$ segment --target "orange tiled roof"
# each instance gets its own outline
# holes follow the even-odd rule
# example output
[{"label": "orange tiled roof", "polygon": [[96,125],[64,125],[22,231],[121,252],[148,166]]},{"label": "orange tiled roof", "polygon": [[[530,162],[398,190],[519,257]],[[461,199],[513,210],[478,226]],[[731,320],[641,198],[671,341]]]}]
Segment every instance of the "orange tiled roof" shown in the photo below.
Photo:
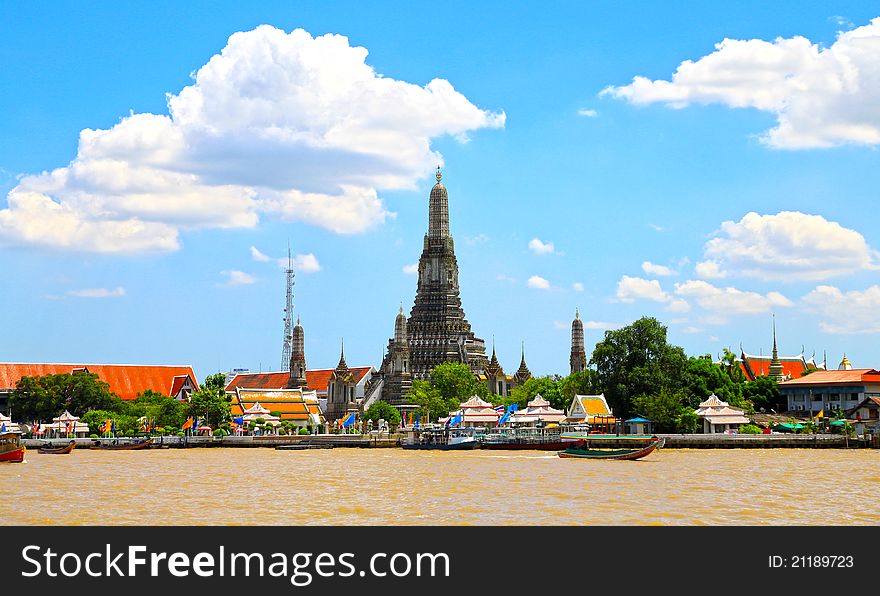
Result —
[{"label": "orange tiled roof", "polygon": [[596,398],[581,398],[580,401],[585,411],[589,415],[609,415],[610,411],[608,410],[604,401]]},{"label": "orange tiled roof", "polygon": [[251,390],[240,388],[241,390],[235,392],[230,410],[233,416],[241,416],[245,410],[257,402],[270,411],[278,414],[282,420],[308,420],[310,413],[321,414],[317,404],[307,403],[302,393],[296,390],[281,391],[277,390]]},{"label": "orange tiled roof", "polygon": [[[769,374],[769,369],[771,361],[770,357],[748,355],[742,353],[739,363],[741,369],[747,378],[751,381],[760,376],[765,376]],[[786,377],[791,379],[800,378],[805,371],[809,369],[815,369],[815,366],[809,366],[801,355],[792,357],[780,357],[779,359],[783,369],[783,373]]]},{"label": "orange tiled roof", "polygon": [[[227,386],[226,391],[234,391],[236,387],[251,389],[278,389],[286,387],[289,377],[289,372],[270,372],[266,373],[248,373],[236,375]],[[309,388],[314,389],[321,393],[326,393],[330,378],[335,369],[306,370],[306,380]],[[372,367],[349,367],[357,384],[372,370]]]},{"label": "orange tiled roof", "polygon": [[793,378],[780,384],[780,387],[843,384],[880,383],[880,371],[872,369],[852,369],[848,370],[818,370],[804,377]]},{"label": "orange tiled roof", "polygon": [[192,366],[139,365],[75,364],[29,363],[0,363],[0,390],[13,390],[20,379],[25,376],[32,377],[59,374],[70,374],[76,369],[86,369],[91,373],[97,374],[99,379],[109,384],[110,390],[124,400],[132,400],[137,398],[137,394],[149,389],[167,395],[172,395],[176,377],[189,376],[196,387],[198,383]]}]

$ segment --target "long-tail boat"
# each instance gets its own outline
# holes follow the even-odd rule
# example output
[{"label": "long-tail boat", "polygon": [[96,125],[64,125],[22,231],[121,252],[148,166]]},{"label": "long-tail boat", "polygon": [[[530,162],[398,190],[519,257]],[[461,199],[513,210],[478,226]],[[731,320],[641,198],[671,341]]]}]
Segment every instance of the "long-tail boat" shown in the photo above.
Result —
[{"label": "long-tail boat", "polygon": [[26,449],[22,444],[19,433],[4,433],[0,435],[0,462],[23,463]]},{"label": "long-tail boat", "polygon": [[97,440],[91,445],[91,449],[112,450],[136,450],[149,448],[152,442],[151,436],[146,438],[133,441],[120,441],[117,439],[105,439]]},{"label": "long-tail boat", "polygon": [[75,440],[70,440],[67,444],[58,446],[50,444],[40,446],[37,451],[42,454],[69,454],[75,448],[76,444]]},{"label": "long-tail boat", "polygon": [[648,444],[635,446],[632,448],[606,448],[590,447],[588,439],[582,439],[577,441],[570,447],[562,451],[558,452],[558,456],[564,458],[574,458],[620,460],[635,460],[646,456],[664,445],[666,439],[653,436]]}]

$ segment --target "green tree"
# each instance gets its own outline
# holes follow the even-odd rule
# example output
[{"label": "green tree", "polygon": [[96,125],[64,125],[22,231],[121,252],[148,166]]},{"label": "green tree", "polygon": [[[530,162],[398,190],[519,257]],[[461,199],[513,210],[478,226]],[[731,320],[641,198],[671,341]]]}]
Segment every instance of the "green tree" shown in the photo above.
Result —
[{"label": "green tree", "polygon": [[377,400],[364,413],[363,419],[377,423],[379,419],[384,419],[391,426],[399,424],[401,418],[398,410],[383,400]]},{"label": "green tree", "polygon": [[710,355],[695,357],[690,357],[687,362],[686,367],[685,387],[686,391],[686,403],[694,408],[713,394],[735,407],[749,409],[743,398],[741,384],[734,381],[730,374],[724,367],[723,360],[721,366],[713,362]]},{"label": "green tree", "polygon": [[685,392],[680,390],[676,391],[665,387],[657,394],[636,396],[632,403],[635,411],[653,421],[657,432],[692,432],[686,428],[689,424],[690,417],[686,414],[695,412],[687,404]]},{"label": "green tree", "polygon": [[59,415],[66,409],[76,416],[80,416],[92,409],[117,410],[122,401],[110,392],[108,384],[99,380],[97,375],[93,373],[78,372],[70,374],[47,375],[40,377],[22,377],[11,394],[9,402],[11,410],[22,420],[34,419],[46,421]]},{"label": "green tree", "polygon": [[212,426],[216,426],[231,420],[230,405],[231,398],[225,393],[225,375],[221,372],[206,378],[205,383],[191,396],[188,409],[188,415],[201,420]]},{"label": "green tree", "polygon": [[454,402],[451,406],[448,401],[444,400],[439,392],[430,381],[422,380],[413,380],[410,391],[406,395],[406,402],[420,406],[418,412],[421,417],[422,423],[432,420],[435,421],[441,417],[446,415],[453,409],[457,409],[460,402]]},{"label": "green tree", "polygon": [[564,397],[561,392],[560,387],[561,376],[556,375],[537,377],[531,378],[521,385],[514,388],[506,402],[508,404],[517,403],[521,409],[526,407],[527,403],[539,394],[550,403],[554,407],[561,409],[568,408]]},{"label": "green tree", "polygon": [[442,399],[450,403],[450,409],[457,409],[459,404],[471,398],[474,394],[483,398],[488,397],[488,386],[476,378],[466,364],[446,362],[436,366],[430,373],[431,383],[438,391]]},{"label": "green tree", "polygon": [[660,395],[661,389],[673,394],[682,389],[685,383],[687,358],[682,348],[667,343],[667,328],[654,318],[643,317],[627,327],[606,331],[604,339],[597,344],[592,355],[590,364],[596,371],[597,388],[602,389],[615,415],[624,419],[635,413],[633,402],[636,396]]},{"label": "green tree", "polygon": [[742,396],[752,405],[754,410],[762,410],[767,411],[771,410],[780,411],[784,411],[786,408],[782,400],[776,379],[770,376],[760,376],[753,381],[742,383]]},{"label": "green tree", "polygon": [[561,396],[561,400],[559,404],[550,403],[557,409],[567,410],[575,395],[594,395],[602,392],[598,385],[597,372],[591,369],[586,369],[581,372],[573,373],[559,381],[559,389]]}]

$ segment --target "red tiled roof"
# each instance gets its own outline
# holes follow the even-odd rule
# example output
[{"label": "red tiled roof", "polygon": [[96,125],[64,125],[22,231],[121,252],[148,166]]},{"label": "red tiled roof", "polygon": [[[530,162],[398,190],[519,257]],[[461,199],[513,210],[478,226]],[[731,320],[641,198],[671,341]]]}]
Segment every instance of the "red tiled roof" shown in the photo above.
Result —
[{"label": "red tiled roof", "polygon": [[139,365],[73,364],[25,363],[0,363],[0,390],[12,390],[23,376],[33,377],[57,374],[70,374],[76,369],[87,369],[90,373],[97,374],[99,379],[109,384],[110,390],[124,400],[132,400],[137,398],[137,394],[149,389],[167,395],[174,395],[175,378],[189,376],[195,386],[199,386],[192,366]]},{"label": "red tiled roof", "polygon": [[[248,373],[236,375],[226,387],[226,391],[232,391],[237,387],[252,389],[278,389],[286,387],[289,377],[289,372],[271,372],[267,373]],[[331,376],[335,369],[306,370],[306,380],[309,388],[314,389],[321,393],[326,392]],[[371,371],[372,367],[349,367],[354,379],[358,383]]]},{"label": "red tiled roof", "polygon": [[847,384],[880,383],[880,371],[872,369],[851,369],[849,370],[818,370],[806,376],[792,379],[781,383],[779,387],[822,385]]},{"label": "red tiled roof", "polygon": [[[739,363],[743,372],[749,380],[754,380],[756,377],[768,375],[771,361],[770,357],[744,355]],[[780,362],[782,366],[784,375],[791,379],[800,378],[806,370],[816,368],[807,365],[802,357],[797,356],[795,357],[780,357]]]}]

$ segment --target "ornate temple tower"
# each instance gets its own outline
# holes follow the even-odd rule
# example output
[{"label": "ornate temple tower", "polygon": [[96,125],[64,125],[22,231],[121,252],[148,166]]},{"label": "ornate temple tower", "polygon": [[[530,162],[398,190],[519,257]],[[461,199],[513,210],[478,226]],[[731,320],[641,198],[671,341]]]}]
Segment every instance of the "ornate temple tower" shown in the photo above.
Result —
[{"label": "ornate temple tower", "polygon": [[587,362],[584,344],[584,333],[583,324],[579,317],[579,313],[576,308],[576,316],[572,323],[571,340],[570,369],[571,374],[582,372],[586,369]]},{"label": "ornate temple tower", "polygon": [[306,369],[306,361],[304,351],[304,333],[298,316],[296,324],[293,328],[291,342],[291,353],[289,371],[289,379],[287,384],[287,388],[300,388],[304,390],[308,389],[306,377],[305,373]]},{"label": "ornate temple tower", "polygon": [[524,343],[522,347],[522,352],[521,363],[519,368],[513,376],[516,386],[520,386],[532,377],[532,376],[527,366],[525,361],[524,350]]},{"label": "ornate temple tower", "polygon": [[327,402],[325,413],[326,419],[332,421],[345,416],[348,410],[357,408],[356,397],[356,381],[345,360],[343,344],[339,363],[331,375],[328,383]]},{"label": "ornate temple tower", "polygon": [[785,376],[784,369],[778,354],[776,337],[775,316],[773,317],[773,344],[771,361],[768,370],[768,376],[775,377],[778,383],[785,380]]},{"label": "ornate temple tower", "polygon": [[507,377],[497,358],[493,340],[493,350],[491,358],[484,372],[490,394],[505,396],[509,395],[510,387]]},{"label": "ornate temple tower", "polygon": [[389,342],[388,353],[383,364],[383,371],[385,378],[382,394],[382,399],[392,405],[401,405],[405,403],[404,397],[409,391],[412,385],[412,377],[410,359],[410,352],[407,334],[407,320],[401,305],[400,310],[395,320],[395,328],[394,337]]},{"label": "ornate temple tower", "polygon": [[474,374],[481,374],[488,363],[483,340],[474,335],[462,309],[459,288],[458,269],[453,240],[449,232],[448,197],[446,188],[441,184],[442,174],[438,166],[436,174],[436,183],[430,192],[429,205],[429,224],[418,266],[418,283],[414,306],[407,324],[407,330],[413,379],[423,379],[428,377],[431,369],[444,362],[458,362],[467,364]]}]

